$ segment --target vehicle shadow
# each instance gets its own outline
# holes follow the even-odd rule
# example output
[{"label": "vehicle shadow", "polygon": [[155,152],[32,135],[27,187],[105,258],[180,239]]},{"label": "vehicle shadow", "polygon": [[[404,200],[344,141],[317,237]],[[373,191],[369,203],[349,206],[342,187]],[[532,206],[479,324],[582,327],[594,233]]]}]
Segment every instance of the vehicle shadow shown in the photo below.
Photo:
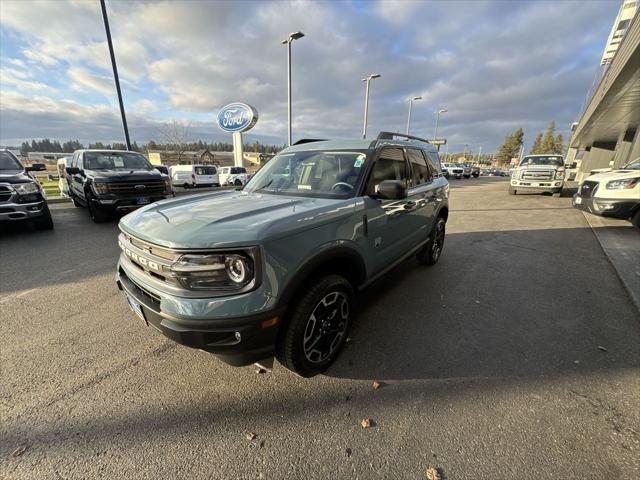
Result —
[{"label": "vehicle shadow", "polygon": [[413,259],[403,263],[362,293],[347,348],[326,375],[340,378],[393,380],[400,379],[439,379],[533,377],[640,366],[640,317],[615,273],[590,230],[579,228],[542,230],[460,233],[447,234],[445,248],[440,262],[434,267],[421,266]]}]

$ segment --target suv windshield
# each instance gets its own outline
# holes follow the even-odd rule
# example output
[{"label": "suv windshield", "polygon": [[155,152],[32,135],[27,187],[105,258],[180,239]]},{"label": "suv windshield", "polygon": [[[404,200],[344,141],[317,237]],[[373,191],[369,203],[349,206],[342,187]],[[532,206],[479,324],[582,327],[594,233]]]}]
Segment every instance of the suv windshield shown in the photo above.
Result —
[{"label": "suv windshield", "polygon": [[20,171],[24,169],[17,159],[12,153],[5,151],[0,151],[0,170],[9,170],[13,171],[17,170]]},{"label": "suv windshield", "polygon": [[143,155],[132,152],[85,152],[84,157],[84,169],[91,170],[109,169],[110,170],[153,170],[153,168]]},{"label": "suv windshield", "polygon": [[246,186],[244,190],[251,192],[256,192],[314,197],[345,198],[353,195],[362,175],[367,154],[365,149],[354,151],[304,151],[278,154],[253,176]]},{"label": "suv windshield", "polygon": [[522,159],[520,166],[532,165],[559,166],[563,166],[563,158],[560,156],[527,156]]}]

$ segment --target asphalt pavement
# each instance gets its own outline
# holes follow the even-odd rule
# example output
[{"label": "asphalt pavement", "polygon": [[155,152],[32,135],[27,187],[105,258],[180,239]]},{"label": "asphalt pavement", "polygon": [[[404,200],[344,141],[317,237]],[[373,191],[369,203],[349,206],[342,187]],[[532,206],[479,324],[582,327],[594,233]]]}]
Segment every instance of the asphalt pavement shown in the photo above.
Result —
[{"label": "asphalt pavement", "polygon": [[[51,206],[56,228],[52,233],[5,225],[0,232],[0,364],[0,478],[23,479],[129,478],[302,479],[355,478],[424,479],[427,466],[437,467],[446,479],[640,479],[640,316],[582,213],[570,207],[570,198],[530,195],[509,196],[504,178],[452,180],[451,209],[443,257],[435,267],[425,267],[412,260],[400,265],[365,292],[345,352],[325,375],[301,380],[277,364],[272,372],[258,374],[255,367],[232,368],[207,353],[174,344],[133,316],[113,280],[118,251],[116,222],[95,225],[84,210],[65,205]],[[372,428],[361,428],[363,418],[372,419]]]}]

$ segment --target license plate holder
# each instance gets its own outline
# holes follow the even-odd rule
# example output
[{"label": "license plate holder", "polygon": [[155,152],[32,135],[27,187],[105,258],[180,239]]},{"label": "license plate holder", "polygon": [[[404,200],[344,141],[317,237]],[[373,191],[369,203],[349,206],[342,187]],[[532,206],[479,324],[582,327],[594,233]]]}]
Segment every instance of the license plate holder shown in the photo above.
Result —
[{"label": "license plate holder", "polygon": [[126,293],[126,298],[129,305],[132,311],[141,319],[148,325],[148,324],[141,306],[131,295],[127,294]]},{"label": "license plate holder", "polygon": [[149,204],[150,202],[150,198],[148,197],[140,197],[138,198],[137,199],[137,203],[138,205],[142,205]]}]

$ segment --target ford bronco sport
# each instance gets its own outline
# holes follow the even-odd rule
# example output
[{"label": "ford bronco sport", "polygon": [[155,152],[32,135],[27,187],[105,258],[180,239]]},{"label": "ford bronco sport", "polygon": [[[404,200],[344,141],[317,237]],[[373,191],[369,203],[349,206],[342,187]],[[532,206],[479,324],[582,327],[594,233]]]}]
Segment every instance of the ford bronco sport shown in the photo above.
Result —
[{"label": "ford bronco sport", "polygon": [[448,211],[449,184],[443,176],[437,150],[424,139],[384,132],[374,140],[332,141],[302,140],[273,157],[240,191],[215,192],[157,202],[121,218],[119,242],[121,253],[115,278],[133,311],[146,323],[178,343],[212,352],[231,365],[270,364],[274,355],[286,367],[305,378],[320,373],[334,361],[346,339],[352,320],[355,294],[398,263],[415,254],[422,264],[436,264],[443,249]]}]

